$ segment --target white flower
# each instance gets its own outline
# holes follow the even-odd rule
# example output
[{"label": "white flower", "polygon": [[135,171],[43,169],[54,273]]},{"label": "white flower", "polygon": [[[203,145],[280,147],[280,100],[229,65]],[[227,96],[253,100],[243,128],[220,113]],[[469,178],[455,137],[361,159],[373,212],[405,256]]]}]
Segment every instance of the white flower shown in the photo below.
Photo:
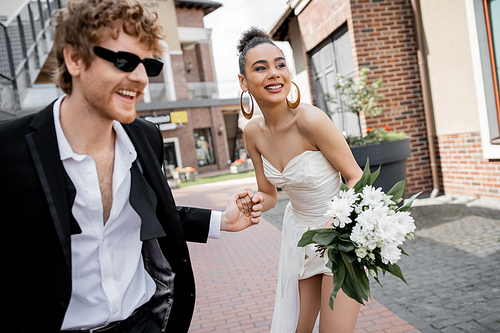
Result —
[{"label": "white flower", "polygon": [[343,228],[347,224],[351,223],[350,215],[353,209],[349,203],[347,198],[334,197],[328,204],[329,208],[324,216],[329,217],[334,217],[333,226]]},{"label": "white flower", "polygon": [[374,207],[378,207],[384,204],[383,199],[384,193],[383,193],[381,188],[374,189],[376,188],[373,187],[368,185],[363,188],[362,195],[362,200],[360,204],[360,205],[365,206],[365,205]]},{"label": "white flower", "polygon": [[350,206],[354,205],[359,196],[359,193],[355,193],[355,190],[352,188],[347,191],[340,191],[339,196],[341,198],[345,198]]},{"label": "white flower", "polygon": [[380,206],[382,207],[372,208],[368,208],[364,211],[360,212],[355,220],[368,230],[374,230],[379,220],[387,216],[388,209],[386,207]]},{"label": "white flower", "polygon": [[365,245],[365,241],[366,239],[364,230],[359,222],[356,224],[355,224],[351,232],[350,239],[361,247],[364,247]]},{"label": "white flower", "polygon": [[398,240],[398,230],[392,216],[385,216],[379,220],[377,226],[374,231],[377,238],[377,246],[382,247],[386,244],[394,242]]},{"label": "white flower", "polygon": [[400,258],[401,256],[401,251],[397,246],[397,244],[393,243],[392,243],[381,248],[381,253],[382,260],[384,264],[388,264],[389,262],[392,264],[396,263]]},{"label": "white flower", "polygon": [[386,195],[384,192],[382,199],[385,205],[390,206],[396,204],[391,200],[392,196],[393,195]]},{"label": "white flower", "polygon": [[414,232],[415,228],[414,220],[410,215],[410,213],[406,211],[407,212],[397,212],[394,217],[395,217],[395,221],[399,228],[401,232],[404,236],[409,233]]},{"label": "white flower", "polygon": [[356,247],[355,252],[357,256],[357,257],[362,258],[363,258],[367,255],[368,251],[367,252],[366,248],[357,248]]}]

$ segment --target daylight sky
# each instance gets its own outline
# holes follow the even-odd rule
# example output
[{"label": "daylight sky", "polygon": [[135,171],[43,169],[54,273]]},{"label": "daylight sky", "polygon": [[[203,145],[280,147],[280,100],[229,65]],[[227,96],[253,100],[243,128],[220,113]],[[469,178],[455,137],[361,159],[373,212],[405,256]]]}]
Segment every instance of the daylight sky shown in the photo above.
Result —
[{"label": "daylight sky", "polygon": [[[211,28],[212,32],[211,39],[217,80],[219,83],[219,98],[238,98],[241,91],[238,82],[237,76],[239,72],[236,46],[242,32],[253,26],[261,28],[267,31],[278,19],[282,13],[288,0],[215,0],[224,6],[204,17],[204,23],[206,28]],[[291,58],[291,53],[286,44],[281,43],[277,46],[282,48],[287,59]],[[293,64],[288,63],[289,67]]]}]

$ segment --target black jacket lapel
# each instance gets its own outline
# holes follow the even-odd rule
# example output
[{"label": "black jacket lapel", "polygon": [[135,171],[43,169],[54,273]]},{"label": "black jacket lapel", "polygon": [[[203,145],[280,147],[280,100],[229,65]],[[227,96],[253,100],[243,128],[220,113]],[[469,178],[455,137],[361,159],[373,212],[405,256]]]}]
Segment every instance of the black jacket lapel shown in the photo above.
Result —
[{"label": "black jacket lapel", "polygon": [[141,218],[141,226],[140,237],[141,241],[162,237],[166,235],[156,215],[157,198],[154,192],[145,180],[137,164],[137,161],[134,161],[131,169],[131,184],[129,201],[131,205]]},{"label": "black jacket lapel", "polygon": [[59,154],[57,140],[53,118],[53,103],[46,108],[38,113],[34,118],[30,126],[34,131],[25,136],[33,160],[49,207],[51,216],[62,248],[67,267],[71,274],[71,260],[70,237],[70,233],[81,233],[81,230],[71,214],[71,208],[73,204],[76,193],[75,189],[63,167]]}]

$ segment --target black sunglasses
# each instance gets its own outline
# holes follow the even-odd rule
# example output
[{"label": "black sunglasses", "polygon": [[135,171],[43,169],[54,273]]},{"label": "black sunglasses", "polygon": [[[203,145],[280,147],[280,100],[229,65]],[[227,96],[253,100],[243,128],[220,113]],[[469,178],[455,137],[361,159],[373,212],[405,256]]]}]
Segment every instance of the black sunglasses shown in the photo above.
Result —
[{"label": "black sunglasses", "polygon": [[149,58],[142,59],[136,55],[132,53],[120,51],[119,52],[115,52],[99,46],[94,46],[94,53],[99,57],[103,59],[113,63],[119,69],[125,72],[130,72],[134,71],[137,66],[142,62],[149,77],[158,76],[161,72],[163,66],[163,62],[157,59]]}]

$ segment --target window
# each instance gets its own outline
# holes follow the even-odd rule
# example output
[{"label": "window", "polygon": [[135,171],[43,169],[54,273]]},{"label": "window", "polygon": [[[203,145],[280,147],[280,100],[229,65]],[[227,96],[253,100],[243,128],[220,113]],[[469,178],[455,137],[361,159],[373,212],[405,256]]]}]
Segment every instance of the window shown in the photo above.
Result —
[{"label": "window", "polygon": [[165,164],[168,165],[172,165],[175,167],[174,168],[178,166],[175,149],[175,145],[174,142],[167,142],[164,144],[165,154]]},{"label": "window", "polygon": [[177,137],[172,138],[164,138],[164,162],[165,172],[168,177],[172,177],[174,171],[176,167],[182,168],[183,167],[182,163],[182,159],[180,153],[179,141]]},{"label": "window", "polygon": [[213,164],[215,164],[215,160],[214,156],[213,147],[212,137],[210,128],[203,129],[195,129],[194,134],[196,149],[196,154],[199,166],[203,166]]},{"label": "window", "polygon": [[495,144],[500,144],[500,136],[498,128],[500,127],[500,73],[500,0],[484,0],[486,25],[490,55],[494,88],[495,101],[496,107],[496,131],[492,131],[491,142]]},{"label": "window", "polygon": [[[340,73],[347,77],[352,77],[354,74],[354,66],[350,42],[348,27],[344,24],[329,37],[311,51],[311,58],[314,76],[313,86],[314,90],[315,105],[330,115],[332,120],[344,135],[353,136],[359,136],[360,132],[357,115],[344,110],[342,102],[335,91],[334,86],[337,81],[337,74]],[[328,94],[334,98],[337,102],[328,102],[324,96]]]}]

